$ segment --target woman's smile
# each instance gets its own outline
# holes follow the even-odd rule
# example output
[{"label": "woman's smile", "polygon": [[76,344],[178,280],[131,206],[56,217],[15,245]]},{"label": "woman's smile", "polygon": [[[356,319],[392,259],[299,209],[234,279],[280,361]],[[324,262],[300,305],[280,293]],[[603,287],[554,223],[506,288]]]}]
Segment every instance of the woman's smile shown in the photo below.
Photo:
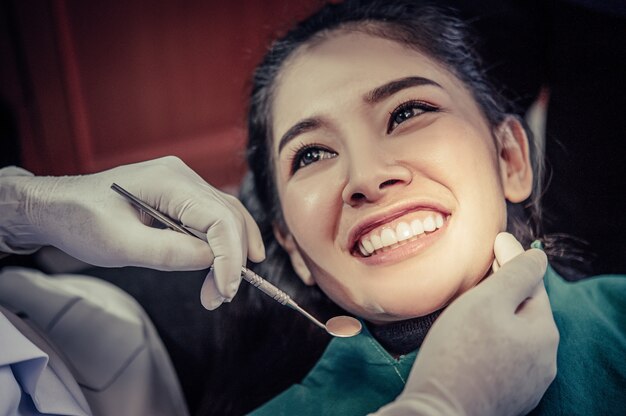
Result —
[{"label": "woman's smile", "polygon": [[[393,258],[388,255],[403,246],[403,252],[414,252],[416,249],[406,250],[411,246],[423,246],[426,239],[443,227],[449,216],[449,212],[440,208],[423,204],[417,204],[367,218],[356,225],[353,230],[349,232],[349,247],[353,255],[360,257],[371,265],[374,260],[378,265],[382,261],[389,261]],[[421,244],[412,244],[419,240]]]}]

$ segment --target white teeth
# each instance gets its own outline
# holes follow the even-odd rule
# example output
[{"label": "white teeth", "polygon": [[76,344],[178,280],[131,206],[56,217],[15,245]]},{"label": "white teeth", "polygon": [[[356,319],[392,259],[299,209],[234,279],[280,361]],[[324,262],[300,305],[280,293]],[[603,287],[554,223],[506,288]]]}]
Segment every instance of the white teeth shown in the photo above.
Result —
[{"label": "white teeth", "polygon": [[425,231],[427,232],[431,232],[435,230],[436,228],[435,221],[434,221],[433,217],[429,216],[423,222],[423,226]]},{"label": "white teeth", "polygon": [[366,251],[371,254],[372,253],[375,251],[374,247],[371,242],[367,239],[363,239],[362,242],[361,242]]},{"label": "white teeth", "polygon": [[419,219],[418,219],[411,221],[411,228],[414,235],[416,236],[421,234],[424,233],[424,229],[422,223]]},{"label": "white teeth", "polygon": [[443,227],[445,221],[443,217],[440,213],[432,213],[435,215],[429,215],[424,220],[414,219],[410,224],[406,222],[400,222],[396,225],[395,230],[391,228],[385,228],[381,231],[380,235],[376,234],[372,234],[367,238],[362,238],[358,246],[360,251],[363,256],[369,256],[376,251],[386,247],[392,246],[400,242],[405,241],[422,234],[425,232],[432,232],[439,228]]},{"label": "white teeth", "polygon": [[394,231],[388,228],[382,230],[381,237],[381,241],[384,247],[385,246],[390,246],[397,243],[398,241],[396,235]]},{"label": "white teeth", "polygon": [[396,232],[397,240],[399,241],[403,241],[413,237],[413,234],[411,228],[408,224],[404,222],[400,222],[396,227]]},{"label": "white teeth", "polygon": [[383,246],[380,236],[374,234],[370,236],[371,240],[371,244],[372,243],[375,250],[381,249]]},{"label": "white teeth", "polygon": [[438,214],[435,217],[435,223],[437,228],[441,228],[443,225],[444,221],[442,215]]}]

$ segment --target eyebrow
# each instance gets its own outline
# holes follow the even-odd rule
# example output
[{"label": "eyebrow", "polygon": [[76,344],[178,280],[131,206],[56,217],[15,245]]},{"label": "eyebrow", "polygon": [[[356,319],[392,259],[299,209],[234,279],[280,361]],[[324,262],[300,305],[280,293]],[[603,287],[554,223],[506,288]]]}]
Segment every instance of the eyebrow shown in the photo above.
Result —
[{"label": "eyebrow", "polygon": [[287,131],[281,138],[279,143],[278,150],[279,155],[281,151],[286,144],[297,136],[306,132],[317,129],[322,123],[319,119],[315,118],[308,118],[300,121],[290,128]]},{"label": "eyebrow", "polygon": [[365,95],[364,100],[369,103],[377,103],[387,98],[404,89],[413,87],[427,85],[434,86],[444,89],[441,85],[434,81],[423,77],[413,76],[411,77],[407,77],[391,81],[374,89],[366,94]]},{"label": "eyebrow", "polygon": [[[365,102],[372,104],[377,103],[391,96],[404,89],[423,85],[435,86],[444,89],[441,85],[434,81],[427,78],[416,76],[412,76],[393,80],[372,90],[364,95]],[[322,121],[317,118],[307,118],[298,122],[286,131],[279,141],[278,150],[279,155],[286,144],[299,135],[317,129],[322,125]]]}]

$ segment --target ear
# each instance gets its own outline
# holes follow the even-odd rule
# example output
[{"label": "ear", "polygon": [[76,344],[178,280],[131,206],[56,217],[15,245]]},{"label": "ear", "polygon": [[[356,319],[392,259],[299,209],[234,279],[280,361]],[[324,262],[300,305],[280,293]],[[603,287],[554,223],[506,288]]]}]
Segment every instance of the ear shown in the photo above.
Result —
[{"label": "ear", "polygon": [[315,285],[315,281],[302,256],[300,250],[292,236],[289,232],[286,232],[278,225],[274,223],[273,228],[274,235],[280,245],[288,253],[293,268],[296,273],[305,284],[309,286]]},{"label": "ear", "polygon": [[504,193],[507,200],[514,203],[522,202],[529,197],[532,191],[533,177],[532,166],[530,160],[528,138],[524,129],[519,120],[512,116],[508,116],[498,127],[495,133],[498,144],[499,152],[499,164]]}]

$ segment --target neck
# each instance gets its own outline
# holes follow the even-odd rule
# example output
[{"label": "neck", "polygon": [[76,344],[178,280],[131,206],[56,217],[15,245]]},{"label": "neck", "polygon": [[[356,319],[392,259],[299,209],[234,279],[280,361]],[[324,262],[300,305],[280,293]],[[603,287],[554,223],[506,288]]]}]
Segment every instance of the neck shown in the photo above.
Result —
[{"label": "neck", "polygon": [[407,320],[383,324],[377,324],[367,323],[368,328],[373,337],[391,354],[395,356],[404,355],[409,353],[419,348],[430,328],[441,312],[443,310],[439,310],[427,315]]}]

